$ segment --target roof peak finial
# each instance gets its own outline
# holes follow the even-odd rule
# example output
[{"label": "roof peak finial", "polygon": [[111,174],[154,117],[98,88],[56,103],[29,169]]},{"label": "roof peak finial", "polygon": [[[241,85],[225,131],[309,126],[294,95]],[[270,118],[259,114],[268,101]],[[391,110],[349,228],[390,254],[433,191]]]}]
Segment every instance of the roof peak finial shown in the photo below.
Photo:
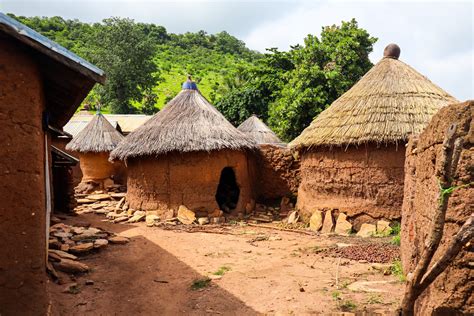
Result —
[{"label": "roof peak finial", "polygon": [[383,57],[397,59],[398,61],[400,54],[401,50],[399,46],[397,44],[393,43],[392,43],[388,45],[387,45],[384,50]]},{"label": "roof peak finial", "polygon": [[182,88],[184,90],[198,90],[197,85],[192,79],[192,77],[189,73],[187,76],[187,81],[183,83]]}]

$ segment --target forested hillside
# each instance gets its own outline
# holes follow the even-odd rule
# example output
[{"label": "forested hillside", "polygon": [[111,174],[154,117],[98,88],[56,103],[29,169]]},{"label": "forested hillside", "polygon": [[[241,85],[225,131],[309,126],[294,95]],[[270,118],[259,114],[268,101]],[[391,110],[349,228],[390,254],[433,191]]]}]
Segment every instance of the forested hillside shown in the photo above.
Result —
[{"label": "forested hillside", "polygon": [[178,34],[169,33],[163,26],[136,22],[130,19],[116,18],[105,19],[100,23],[89,24],[74,20],[65,20],[60,17],[23,17],[10,15],[100,67],[108,74],[106,86],[96,86],[85,102],[94,108],[100,105],[104,112],[121,113],[154,113],[179,92],[181,85],[190,73],[198,83],[200,91],[236,126],[252,114],[256,114],[269,124],[284,140],[290,140],[299,134],[311,121],[318,114],[355,83],[372,65],[368,58],[376,39],[358,26],[355,20],[323,28],[320,36],[308,35],[303,44],[292,47],[287,53],[271,48],[264,54],[249,50],[242,41],[224,31],[213,35],[205,32]]}]

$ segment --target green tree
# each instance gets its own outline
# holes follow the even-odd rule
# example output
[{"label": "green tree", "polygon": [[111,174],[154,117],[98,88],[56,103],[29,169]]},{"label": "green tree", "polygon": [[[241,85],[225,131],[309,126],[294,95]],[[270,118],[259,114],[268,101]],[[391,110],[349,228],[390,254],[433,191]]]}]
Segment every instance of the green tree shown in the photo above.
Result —
[{"label": "green tree", "polygon": [[369,70],[372,65],[368,57],[377,39],[370,36],[366,30],[359,28],[357,23],[354,19],[348,22],[342,22],[341,26],[332,26],[322,28],[321,39],[309,34],[304,41],[304,46],[293,49],[293,57],[295,69],[285,74],[288,82],[283,87],[278,98],[269,105],[269,122],[271,127],[284,139],[288,141],[299,135],[305,127],[307,127],[316,116],[347,90]]},{"label": "green tree", "polygon": [[131,19],[111,18],[103,20],[102,24],[94,24],[95,33],[92,33],[84,52],[87,58],[105,71],[107,75],[107,80],[105,86],[96,86],[96,91],[102,104],[107,105],[113,113],[130,113],[136,111],[131,104],[132,101],[141,102],[144,96],[144,92],[151,90],[158,80],[158,70],[152,58],[155,51],[155,44]]}]

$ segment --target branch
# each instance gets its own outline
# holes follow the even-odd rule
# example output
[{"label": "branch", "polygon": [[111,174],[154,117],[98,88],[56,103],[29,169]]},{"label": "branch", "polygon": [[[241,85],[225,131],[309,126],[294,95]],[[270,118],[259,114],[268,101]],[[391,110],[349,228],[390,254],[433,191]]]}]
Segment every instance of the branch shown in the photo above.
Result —
[{"label": "branch", "polygon": [[443,256],[437,261],[425,275],[420,284],[419,289],[422,293],[436,278],[440,274],[446,269],[451,262],[459,253],[462,249],[474,236],[474,212],[464,224],[459,231],[454,237]]}]

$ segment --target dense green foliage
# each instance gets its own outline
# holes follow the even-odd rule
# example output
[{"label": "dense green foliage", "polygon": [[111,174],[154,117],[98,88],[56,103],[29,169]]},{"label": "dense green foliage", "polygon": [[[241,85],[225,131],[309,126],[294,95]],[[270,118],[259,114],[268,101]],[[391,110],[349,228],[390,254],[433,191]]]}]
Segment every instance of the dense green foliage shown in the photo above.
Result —
[{"label": "dense green foliage", "polygon": [[187,74],[192,74],[202,94],[206,97],[235,125],[239,124],[252,114],[256,114],[265,121],[285,140],[290,140],[297,136],[316,116],[356,82],[372,65],[368,58],[376,39],[360,28],[355,20],[323,28],[320,36],[308,35],[304,40],[304,44],[292,47],[287,53],[273,48],[262,54],[249,50],[243,42],[224,31],[216,34],[203,32],[179,34],[168,33],[164,27],[151,24],[137,23],[132,20],[116,18],[106,19],[99,23],[89,24],[74,20],[65,20],[61,18],[14,17],[20,21],[94,63],[106,71],[108,79],[105,86],[95,88],[85,101],[94,107],[100,104],[107,111],[118,113],[130,113],[139,112],[151,114],[157,111],[179,92]]},{"label": "dense green foliage", "polygon": [[304,128],[323,110],[348,89],[363,75],[369,70],[372,65],[368,57],[376,40],[364,30],[359,28],[356,21],[343,22],[341,26],[332,26],[323,28],[320,38],[309,34],[305,39],[303,45],[294,46],[289,52],[279,52],[274,48],[260,60],[252,68],[247,70],[249,80],[223,97],[217,104],[218,108],[229,117],[234,124],[238,124],[246,118],[251,111],[268,120],[270,126],[285,140],[290,140],[299,135]]}]

